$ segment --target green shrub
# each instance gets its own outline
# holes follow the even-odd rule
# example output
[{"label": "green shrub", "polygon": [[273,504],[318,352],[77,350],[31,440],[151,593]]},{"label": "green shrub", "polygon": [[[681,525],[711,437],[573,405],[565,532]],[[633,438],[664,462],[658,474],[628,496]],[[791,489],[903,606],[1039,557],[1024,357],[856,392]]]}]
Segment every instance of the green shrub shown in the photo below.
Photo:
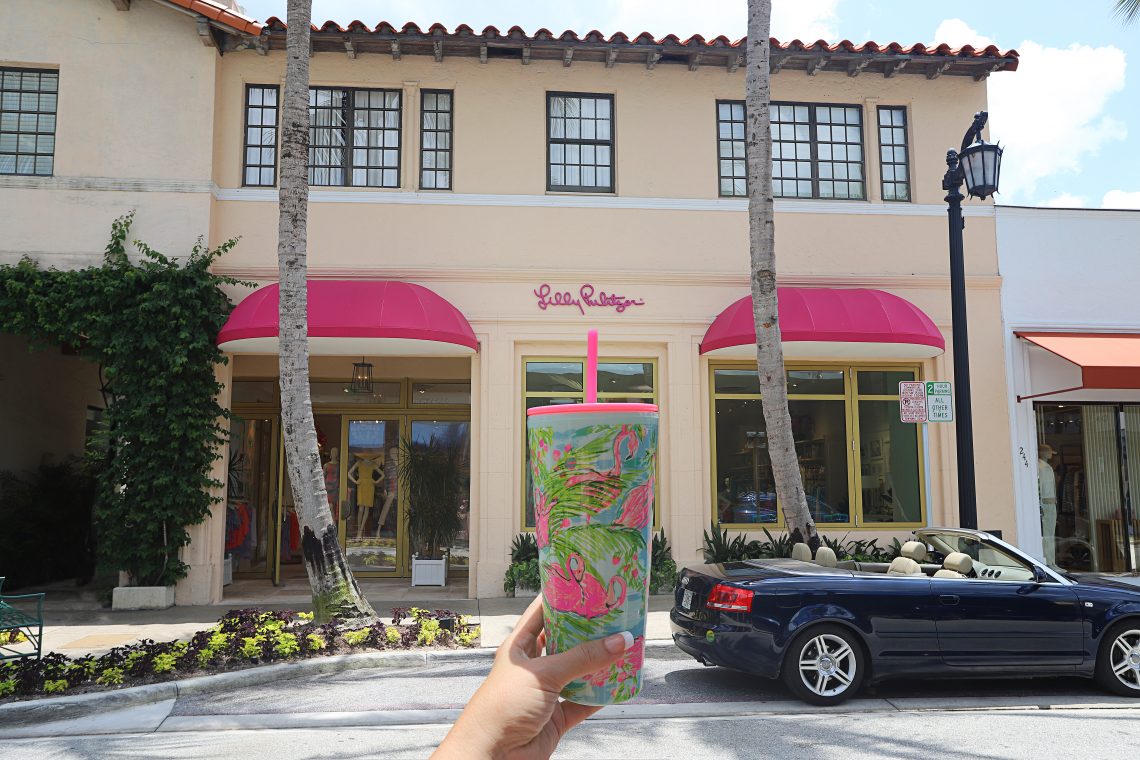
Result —
[{"label": "green shrub", "polygon": [[538,559],[538,549],[535,532],[525,532],[517,535],[512,541],[511,554],[511,563],[516,564]]},{"label": "green shrub", "polygon": [[300,646],[295,633],[285,633],[281,633],[274,638],[273,650],[276,655],[283,658],[288,658],[300,652]]},{"label": "green shrub", "polygon": [[504,590],[513,596],[518,588],[539,589],[541,585],[538,559],[534,558],[520,563],[513,563],[509,565],[504,577]]},{"label": "green shrub", "polygon": [[351,646],[360,646],[366,642],[371,632],[368,628],[359,629],[346,631],[343,635],[345,642]]},{"label": "green shrub", "polygon": [[671,591],[676,584],[678,572],[677,566],[671,555],[671,549],[663,529],[659,533],[654,535],[652,540],[651,563],[651,568],[649,585],[650,593],[657,593]]},{"label": "green shrub", "polygon": [[417,638],[417,644],[425,646],[432,646],[440,636],[441,632],[441,627],[439,621],[434,619],[427,619],[421,623],[419,632]]},{"label": "green shrub", "polygon": [[49,680],[44,681],[44,692],[50,694],[61,693],[68,688],[68,682],[64,679]]},{"label": "green shrub", "polygon": [[122,668],[116,667],[106,667],[96,680],[97,683],[108,686],[121,685],[124,680],[124,672]]},{"label": "green shrub", "polygon": [[239,651],[242,656],[248,659],[257,659],[263,656],[263,644],[265,640],[264,636],[260,635],[256,635],[251,637],[244,637],[240,646]]},{"label": "green shrub", "polygon": [[309,651],[321,651],[327,647],[327,640],[322,635],[314,633],[306,634],[306,645]]},{"label": "green shrub", "polygon": [[152,664],[152,669],[157,674],[169,672],[173,670],[177,662],[177,658],[174,654],[168,653],[155,655]]},{"label": "green shrub", "polygon": [[1,698],[15,694],[17,683],[15,679],[8,679],[6,680],[0,680],[0,698]]},{"label": "green shrub", "polygon": [[399,629],[394,626],[385,626],[385,635],[387,643],[392,646],[400,645],[401,640],[401,634]]}]

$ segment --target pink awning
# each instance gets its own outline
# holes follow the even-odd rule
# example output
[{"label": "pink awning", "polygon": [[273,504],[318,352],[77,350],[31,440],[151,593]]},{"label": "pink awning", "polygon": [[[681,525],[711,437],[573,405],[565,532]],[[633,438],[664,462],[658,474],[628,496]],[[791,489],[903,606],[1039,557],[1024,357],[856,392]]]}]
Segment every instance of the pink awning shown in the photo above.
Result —
[{"label": "pink awning", "polygon": [[[778,289],[779,309],[785,356],[792,358],[848,358],[917,359],[934,357],[944,352],[946,343],[939,329],[923,311],[905,299],[879,290],[783,287]],[[751,298],[746,296],[735,302],[719,314],[709,327],[701,344],[701,355],[754,356],[756,337]]]},{"label": "pink awning", "polygon": [[[478,350],[478,342],[468,321],[452,303],[425,287],[400,281],[362,281],[316,280],[308,282],[308,312],[310,351],[313,355],[436,356],[470,355]],[[276,354],[278,349],[278,324],[279,286],[275,283],[254,291],[236,306],[218,337],[218,345],[224,352],[247,354]]]}]

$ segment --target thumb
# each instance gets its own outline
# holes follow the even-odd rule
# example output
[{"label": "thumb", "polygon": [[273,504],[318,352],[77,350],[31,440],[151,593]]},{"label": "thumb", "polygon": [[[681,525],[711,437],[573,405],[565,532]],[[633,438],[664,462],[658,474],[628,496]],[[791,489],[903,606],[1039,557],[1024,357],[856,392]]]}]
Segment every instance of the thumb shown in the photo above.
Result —
[{"label": "thumb", "polygon": [[575,679],[597,671],[619,659],[621,655],[633,645],[634,638],[629,631],[610,635],[604,639],[585,642],[561,653],[540,658],[536,662],[541,676],[559,690],[569,682]]}]

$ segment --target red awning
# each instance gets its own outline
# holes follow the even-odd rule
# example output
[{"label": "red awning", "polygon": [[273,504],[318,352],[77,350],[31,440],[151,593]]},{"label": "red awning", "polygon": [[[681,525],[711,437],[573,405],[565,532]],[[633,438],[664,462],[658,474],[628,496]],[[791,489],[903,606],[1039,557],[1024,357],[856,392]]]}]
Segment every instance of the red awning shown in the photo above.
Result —
[{"label": "red awning", "polygon": [[[779,312],[785,355],[791,358],[931,358],[944,352],[945,342],[940,330],[924,312],[905,299],[879,290],[783,287],[778,289]],[[701,354],[754,356],[756,339],[751,298],[746,296],[735,302],[719,314],[708,329],[701,344]]]},{"label": "red awning", "polygon": [[[1081,385],[1064,391],[1087,389],[1140,389],[1140,334],[1056,333],[1039,333],[1017,332],[1016,335],[1066,360],[1080,368],[1081,374]],[[1063,391],[1035,395],[1049,395]]]},{"label": "red awning", "polygon": [[[415,284],[395,281],[361,281],[317,280],[308,282],[308,323],[311,353],[315,355],[361,355],[440,356],[468,355],[478,351],[478,342],[468,321],[454,305],[429,289]],[[278,284],[273,284],[257,289],[236,306],[218,337],[218,346],[225,352],[248,354],[276,354],[278,349]]]}]

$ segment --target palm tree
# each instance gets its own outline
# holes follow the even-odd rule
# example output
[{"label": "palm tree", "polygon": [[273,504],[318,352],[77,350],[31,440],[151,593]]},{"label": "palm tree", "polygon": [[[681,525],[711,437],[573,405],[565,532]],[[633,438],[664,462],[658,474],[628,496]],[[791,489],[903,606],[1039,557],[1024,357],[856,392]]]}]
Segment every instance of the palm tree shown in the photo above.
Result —
[{"label": "palm tree", "polygon": [[747,180],[749,196],[749,216],[752,302],[757,339],[757,362],[763,414],[766,426],[768,448],[778,501],[784,513],[786,525],[793,542],[807,542],[813,551],[818,548],[819,538],[807,504],[794,442],[787,396],[786,377],[777,299],[772,178],[772,151],[770,129],[770,42],[771,0],[748,0],[747,72]]},{"label": "palm tree", "polygon": [[315,619],[324,623],[334,616],[357,620],[376,619],[376,613],[363,597],[341,551],[326,492],[311,401],[308,366],[309,356],[307,313],[307,241],[309,114],[309,81],[311,0],[288,0],[287,13],[286,75],[284,89],[279,192],[279,367],[282,423],[287,469],[302,532],[302,551],[312,591]]},{"label": "palm tree", "polygon": [[1117,0],[1115,8],[1116,15],[1122,18],[1125,23],[1131,23],[1140,17],[1140,0]]}]

